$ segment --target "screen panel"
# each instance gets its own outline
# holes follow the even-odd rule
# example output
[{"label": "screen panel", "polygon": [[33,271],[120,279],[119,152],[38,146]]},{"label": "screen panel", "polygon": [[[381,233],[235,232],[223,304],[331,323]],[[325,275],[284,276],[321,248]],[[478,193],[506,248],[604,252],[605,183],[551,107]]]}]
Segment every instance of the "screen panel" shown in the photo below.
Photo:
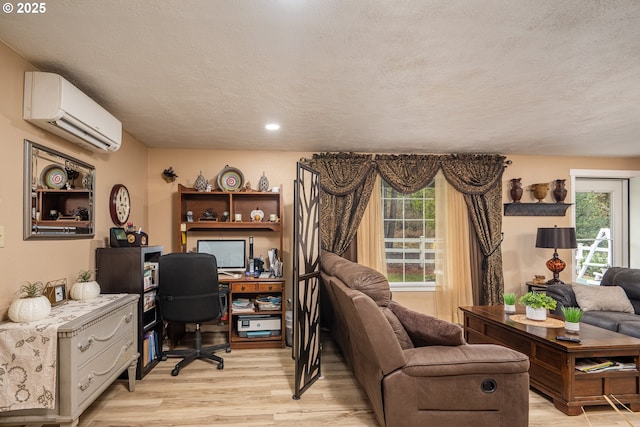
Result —
[{"label": "screen panel", "polygon": [[246,240],[241,239],[233,240],[197,240],[197,252],[211,254],[215,256],[219,270],[234,271],[245,271],[247,266],[246,249]]}]

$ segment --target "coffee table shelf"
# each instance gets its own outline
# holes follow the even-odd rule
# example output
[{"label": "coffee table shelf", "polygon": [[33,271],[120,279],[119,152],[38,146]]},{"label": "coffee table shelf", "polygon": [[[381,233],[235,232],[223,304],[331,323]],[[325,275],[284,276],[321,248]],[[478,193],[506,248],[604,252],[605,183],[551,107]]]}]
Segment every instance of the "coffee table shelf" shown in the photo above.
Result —
[{"label": "coffee table shelf", "polygon": [[[502,345],[524,353],[530,358],[530,386],[553,399],[556,408],[569,415],[580,415],[582,411],[581,407],[595,405],[608,405],[604,395],[613,396],[630,407],[634,411],[640,410],[640,339],[638,339],[582,323],[579,335],[581,344],[555,340],[556,336],[568,334],[563,327],[555,328],[527,325],[510,320],[510,314],[505,313],[502,306],[475,306],[471,307],[460,307],[464,314],[465,337],[469,343],[489,343]],[[636,369],[620,371],[582,372],[575,370],[576,362],[585,358],[623,358],[634,361]],[[518,315],[525,311],[519,306]]]}]

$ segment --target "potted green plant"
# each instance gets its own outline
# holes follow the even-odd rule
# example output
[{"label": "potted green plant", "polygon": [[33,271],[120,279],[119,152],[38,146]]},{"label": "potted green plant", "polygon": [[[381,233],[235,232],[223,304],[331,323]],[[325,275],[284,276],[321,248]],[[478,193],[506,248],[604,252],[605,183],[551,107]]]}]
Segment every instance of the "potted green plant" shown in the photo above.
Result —
[{"label": "potted green plant", "polygon": [[569,332],[579,332],[579,323],[584,313],[582,309],[578,307],[564,307],[564,305],[561,309],[565,320],[565,329]]},{"label": "potted green plant", "polygon": [[98,283],[92,279],[93,275],[93,271],[89,270],[80,270],[77,277],[76,281],[71,289],[71,298],[75,300],[89,300],[97,297],[100,293],[100,287]]},{"label": "potted green plant", "polygon": [[11,304],[8,311],[9,318],[14,322],[22,323],[23,322],[31,322],[43,319],[49,315],[51,311],[51,306],[50,301],[42,294],[45,287],[41,281],[32,282],[24,281],[21,285],[18,291],[18,296]]},{"label": "potted green plant", "polygon": [[547,310],[551,309],[555,309],[557,304],[556,300],[544,293],[531,291],[523,295],[519,300],[520,304],[526,305],[526,317],[532,320],[546,320],[547,314]]},{"label": "potted green plant", "polygon": [[504,309],[506,313],[515,313],[516,295],[515,293],[504,293],[503,296],[504,305]]}]

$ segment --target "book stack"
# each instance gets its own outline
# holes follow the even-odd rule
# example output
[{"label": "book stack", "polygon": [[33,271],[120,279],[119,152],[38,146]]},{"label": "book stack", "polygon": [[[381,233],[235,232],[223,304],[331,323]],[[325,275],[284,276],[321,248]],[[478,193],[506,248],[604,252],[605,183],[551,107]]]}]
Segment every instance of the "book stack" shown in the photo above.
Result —
[{"label": "book stack", "polygon": [[237,298],[232,301],[232,313],[254,313],[254,303],[251,299],[243,298]]},{"label": "book stack", "polygon": [[633,370],[637,369],[635,362],[626,362],[601,358],[588,358],[586,359],[581,359],[576,361],[575,369],[582,372],[589,373],[608,371],[614,371]]},{"label": "book stack", "polygon": [[151,362],[159,357],[161,350],[159,346],[158,334],[154,331],[149,331],[144,335],[143,350],[143,363],[145,367]]}]

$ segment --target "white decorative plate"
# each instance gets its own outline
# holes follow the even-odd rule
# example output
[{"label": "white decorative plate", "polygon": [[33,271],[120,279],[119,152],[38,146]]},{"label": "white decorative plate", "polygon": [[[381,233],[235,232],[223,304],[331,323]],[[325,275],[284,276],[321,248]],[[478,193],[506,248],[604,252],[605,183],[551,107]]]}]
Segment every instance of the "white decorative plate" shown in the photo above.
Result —
[{"label": "white decorative plate", "polygon": [[260,222],[262,221],[264,217],[264,213],[262,210],[258,209],[251,211],[250,216],[251,216],[251,220],[255,222]]}]

